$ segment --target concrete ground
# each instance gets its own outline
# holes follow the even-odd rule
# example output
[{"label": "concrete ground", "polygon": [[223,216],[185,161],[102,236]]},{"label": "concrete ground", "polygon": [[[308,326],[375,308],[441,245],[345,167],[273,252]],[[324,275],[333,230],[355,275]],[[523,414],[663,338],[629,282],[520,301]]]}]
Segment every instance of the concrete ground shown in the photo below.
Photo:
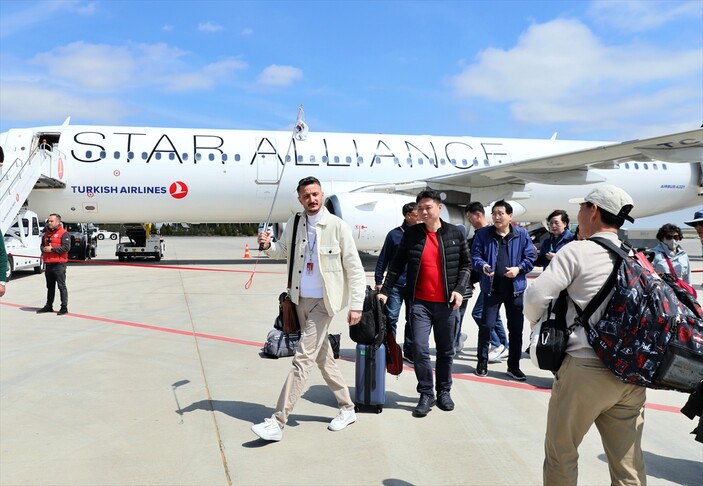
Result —
[{"label": "concrete ground", "polygon": [[[35,310],[43,305],[46,291],[43,277],[24,272],[10,282],[0,305],[0,485],[332,485],[541,485],[544,430],[552,374],[535,368],[527,358],[522,363],[528,382],[519,384],[505,376],[506,364],[490,365],[488,378],[474,377],[477,328],[468,315],[463,325],[470,338],[454,364],[453,413],[434,409],[423,419],[411,417],[417,399],[415,374],[408,366],[398,378],[387,375],[386,406],[381,414],[359,414],[357,422],[341,432],[329,432],[325,426],[337,414],[336,404],[316,369],[278,444],[261,441],[250,430],[251,425],[271,415],[291,359],[262,359],[259,350],[277,312],[277,294],[284,289],[286,278],[283,262],[264,259],[256,261],[255,238],[171,238],[167,239],[164,261],[118,265],[111,244],[101,241],[96,261],[69,265],[70,315],[36,314]],[[696,424],[678,412],[688,395],[663,391],[649,391],[643,444],[649,485],[700,484],[703,473],[703,446],[689,434]],[[593,428],[580,446],[579,485],[609,485],[608,470],[598,432]],[[340,367],[354,393],[354,344],[349,338],[342,315],[334,320],[331,331],[343,334]],[[364,256],[370,284],[375,258]],[[698,242],[687,240],[692,256],[700,253]],[[251,248],[252,259],[243,259],[245,243]],[[693,268],[703,271],[703,261],[696,257]],[[694,276],[699,292],[703,273]]]}]

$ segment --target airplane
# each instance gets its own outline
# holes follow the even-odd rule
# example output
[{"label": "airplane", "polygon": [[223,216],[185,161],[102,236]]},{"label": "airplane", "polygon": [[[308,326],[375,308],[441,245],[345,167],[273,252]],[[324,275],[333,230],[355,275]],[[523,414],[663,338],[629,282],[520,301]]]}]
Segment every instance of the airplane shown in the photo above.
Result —
[{"label": "airplane", "polygon": [[[288,131],[269,131],[70,125],[70,116],[62,125],[14,129],[0,134],[0,144],[5,154],[5,167],[0,182],[0,229],[4,232],[26,198],[28,207],[43,217],[54,212],[73,222],[119,223],[136,221],[206,223],[266,221],[270,212],[277,234],[284,223],[300,207],[295,189],[299,179],[312,175],[321,180],[327,208],[350,224],[359,250],[380,250],[387,232],[402,221],[401,207],[425,188],[439,189],[443,196],[443,220],[467,225],[462,207],[474,200],[487,206],[501,198],[512,202],[514,221],[540,222],[555,208],[569,209],[568,198],[585,195],[593,186],[606,182],[622,187],[634,198],[634,218],[685,208],[700,203],[703,192],[703,128],[623,143],[548,139],[524,139],[309,132],[305,141],[296,140]],[[272,209],[271,205],[279,182],[281,186]]]}]

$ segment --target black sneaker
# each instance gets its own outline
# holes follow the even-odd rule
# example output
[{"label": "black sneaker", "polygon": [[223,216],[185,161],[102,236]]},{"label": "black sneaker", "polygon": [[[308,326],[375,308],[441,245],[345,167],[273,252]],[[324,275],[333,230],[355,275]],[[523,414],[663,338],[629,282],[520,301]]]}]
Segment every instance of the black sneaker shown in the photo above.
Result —
[{"label": "black sneaker", "polygon": [[476,367],[474,371],[474,374],[478,376],[486,376],[487,374],[487,361],[479,360]]},{"label": "black sneaker", "polygon": [[64,315],[68,313],[68,309],[65,307],[61,307],[57,314],[58,316]]},{"label": "black sneaker", "polygon": [[437,407],[444,411],[452,411],[455,405],[451,398],[449,391],[443,391],[438,393],[437,400]]},{"label": "black sneaker", "polygon": [[48,306],[44,306],[36,311],[37,314],[52,312],[54,312],[52,307]]},{"label": "black sneaker", "polygon": [[508,368],[507,372],[508,376],[509,376],[518,381],[526,381],[526,375],[518,368]]},{"label": "black sneaker", "polygon": [[418,417],[423,417],[427,415],[436,402],[435,398],[431,395],[427,394],[421,394],[418,404],[413,411],[413,416]]}]

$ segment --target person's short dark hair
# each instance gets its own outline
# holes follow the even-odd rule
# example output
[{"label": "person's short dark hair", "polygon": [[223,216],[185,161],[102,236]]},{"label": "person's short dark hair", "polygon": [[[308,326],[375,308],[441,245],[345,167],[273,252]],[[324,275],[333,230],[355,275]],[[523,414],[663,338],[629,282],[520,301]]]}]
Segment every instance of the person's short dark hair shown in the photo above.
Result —
[{"label": "person's short dark hair", "polygon": [[547,218],[547,222],[551,221],[555,216],[561,216],[561,219],[567,227],[569,224],[569,218],[567,212],[563,210],[558,209],[553,211],[549,214]]},{"label": "person's short dark hair", "polygon": [[[601,215],[601,221],[605,226],[614,228],[619,229],[625,223],[625,219],[617,216],[605,210],[598,206],[596,206]],[[595,205],[592,203],[587,201],[585,203],[589,209]]]},{"label": "person's short dark hair", "polygon": [[513,209],[512,207],[507,201],[503,200],[499,200],[493,204],[493,209],[494,211],[496,207],[503,207],[508,215],[512,215],[513,213]]},{"label": "person's short dark hair", "polygon": [[1,146],[0,147],[0,164],[4,163],[4,152]]},{"label": "person's short dark hair", "polygon": [[405,204],[402,208],[402,212],[403,216],[405,216],[410,213],[414,211],[415,211],[416,207],[417,207],[417,203],[413,202],[410,202]]},{"label": "person's short dark hair", "polygon": [[485,209],[482,203],[475,201],[470,203],[466,206],[465,210],[465,214],[472,214],[478,212],[479,212],[485,216]]},{"label": "person's short dark hair", "polygon": [[658,231],[656,235],[657,240],[661,241],[670,235],[676,235],[679,239],[683,239],[683,234],[680,228],[676,225],[667,223],[662,226]]},{"label": "person's short dark hair", "polygon": [[429,198],[434,200],[438,205],[442,203],[442,199],[439,191],[427,189],[429,190],[424,190],[420,192],[416,198],[416,203],[419,203],[423,199]]},{"label": "person's short dark hair", "polygon": [[297,193],[300,194],[300,190],[304,187],[309,185],[316,184],[321,187],[321,185],[320,181],[316,178],[312,176],[308,176],[300,180],[296,189]]},{"label": "person's short dark hair", "polygon": [[60,223],[61,221],[61,216],[57,213],[52,213],[48,216],[50,217],[53,216],[57,218]]}]

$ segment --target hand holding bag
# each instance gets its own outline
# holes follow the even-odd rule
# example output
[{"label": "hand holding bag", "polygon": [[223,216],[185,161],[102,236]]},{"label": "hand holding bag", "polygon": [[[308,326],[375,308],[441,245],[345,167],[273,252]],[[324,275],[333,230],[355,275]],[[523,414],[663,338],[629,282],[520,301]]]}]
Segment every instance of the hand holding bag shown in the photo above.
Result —
[{"label": "hand holding bag", "polygon": [[[531,337],[530,354],[533,361],[536,361],[537,366],[541,369],[549,370],[555,372],[559,369],[564,358],[570,334],[573,330],[566,323],[567,300],[568,294],[565,288],[555,301],[549,304],[545,319],[536,326]],[[550,318],[553,313],[554,318]]]},{"label": "hand holding bag", "polygon": [[301,328],[298,318],[295,304],[291,301],[289,293],[292,283],[292,274],[294,251],[296,240],[297,229],[300,218],[300,213],[297,213],[294,222],[292,239],[290,246],[288,265],[288,275],[287,290],[279,295],[279,318],[283,332],[287,334],[299,332]]}]

